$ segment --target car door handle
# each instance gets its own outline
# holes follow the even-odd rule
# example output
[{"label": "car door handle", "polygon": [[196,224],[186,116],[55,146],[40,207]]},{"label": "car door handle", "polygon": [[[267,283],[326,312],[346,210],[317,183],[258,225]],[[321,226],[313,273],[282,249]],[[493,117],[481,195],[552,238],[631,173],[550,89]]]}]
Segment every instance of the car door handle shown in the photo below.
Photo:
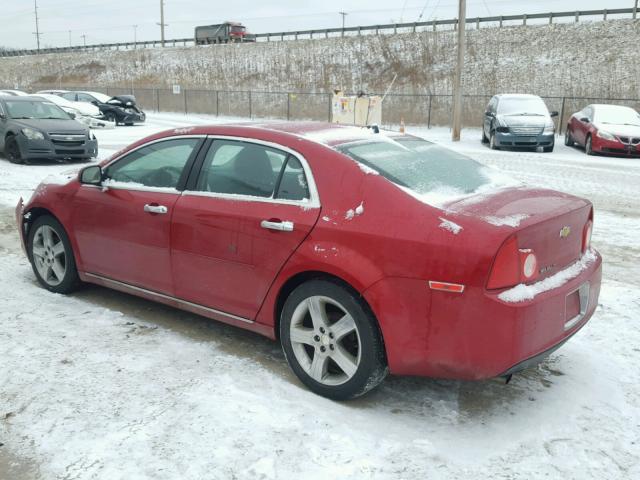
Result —
[{"label": "car door handle", "polygon": [[294,230],[294,223],[290,221],[273,221],[263,220],[260,224],[262,228],[267,229],[273,230],[280,231],[290,232]]},{"label": "car door handle", "polygon": [[168,208],[165,206],[161,205],[145,204],[144,207],[144,212],[152,213],[157,214],[165,214],[168,212]]}]

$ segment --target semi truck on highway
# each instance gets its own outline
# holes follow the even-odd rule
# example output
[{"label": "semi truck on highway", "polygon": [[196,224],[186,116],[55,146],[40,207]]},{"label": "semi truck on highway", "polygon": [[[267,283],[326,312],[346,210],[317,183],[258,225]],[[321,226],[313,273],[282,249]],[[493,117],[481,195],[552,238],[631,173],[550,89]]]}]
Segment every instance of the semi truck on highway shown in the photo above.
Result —
[{"label": "semi truck on highway", "polygon": [[232,22],[228,21],[221,24],[202,26],[195,27],[195,41],[196,45],[201,45],[223,43],[248,42],[255,42],[255,36],[246,31],[246,27],[239,22]]}]

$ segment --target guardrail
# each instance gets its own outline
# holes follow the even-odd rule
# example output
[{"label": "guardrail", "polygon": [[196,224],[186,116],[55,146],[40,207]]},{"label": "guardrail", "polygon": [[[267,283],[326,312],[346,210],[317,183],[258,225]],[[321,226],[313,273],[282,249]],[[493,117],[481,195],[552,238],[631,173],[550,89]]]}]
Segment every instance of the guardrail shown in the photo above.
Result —
[{"label": "guardrail", "polygon": [[[339,28],[319,29],[262,33],[254,34],[256,41],[273,41],[296,40],[303,38],[328,38],[332,36],[397,33],[404,31],[416,32],[418,29],[435,30],[439,27],[444,26],[457,27],[458,19],[433,20],[422,22],[397,23]],[[590,17],[600,17],[606,21],[612,15],[628,15],[633,19],[638,19],[638,11],[634,8],[620,8],[616,9],[585,10],[528,14],[466,18],[466,24],[475,25],[478,30],[482,24],[489,24],[500,27],[513,25],[513,21],[525,26],[531,20],[547,20],[549,24],[553,24],[554,20],[565,18],[573,18],[574,22],[579,22],[581,18]],[[163,47],[163,42],[159,40],[147,41],[94,44],[80,46],[0,51],[0,57],[4,57],[45,54],[85,51],[131,49]],[[165,40],[164,46],[191,46],[196,44],[194,38],[181,38]]]},{"label": "guardrail", "polygon": [[[134,94],[140,107],[149,111],[237,117],[253,119],[270,119],[331,121],[332,94],[327,92],[306,92],[230,90],[181,89],[176,95],[171,88],[133,88],[129,86],[113,87],[62,86],[67,89],[83,91],[92,90],[111,95]],[[383,126],[398,126],[402,120],[407,124],[431,126],[450,126],[452,118],[452,94],[395,94],[391,93],[386,96],[382,106]],[[559,111],[559,116],[555,120],[558,134],[562,134],[569,117],[574,113],[593,103],[609,103],[628,106],[640,111],[640,98],[573,97],[567,96],[542,96],[550,111]],[[493,94],[481,95],[463,95],[463,113],[462,120],[465,127],[479,127],[483,123],[485,107]],[[60,85],[37,85],[32,90],[60,89]]]}]

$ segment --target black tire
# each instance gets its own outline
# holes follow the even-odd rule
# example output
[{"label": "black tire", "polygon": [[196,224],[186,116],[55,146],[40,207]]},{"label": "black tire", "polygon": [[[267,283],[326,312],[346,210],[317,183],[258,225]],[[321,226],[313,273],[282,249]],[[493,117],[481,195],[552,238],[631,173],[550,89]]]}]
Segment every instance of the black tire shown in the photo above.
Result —
[{"label": "black tire", "polygon": [[486,144],[490,141],[489,140],[486,136],[483,127],[482,132],[481,142],[482,144]]},{"label": "black tire", "polygon": [[569,131],[568,126],[565,134],[564,142],[566,146],[572,147],[575,143],[570,134]]},{"label": "black tire", "polygon": [[128,123],[125,123],[126,126],[132,126],[135,124],[131,122]]},{"label": "black tire", "polygon": [[109,122],[111,122],[115,124],[116,127],[118,124],[118,122],[115,114],[111,112],[107,112],[109,113],[105,114],[105,119]]},{"label": "black tire", "polygon": [[[27,253],[38,282],[46,289],[52,292],[63,294],[69,293],[77,289],[81,283],[78,274],[72,247],[67,234],[63,226],[53,217],[49,215],[44,215],[37,218],[30,227],[27,239]],[[58,280],[57,276],[55,282],[51,279],[44,278],[36,264],[44,265],[44,262],[39,264],[44,258],[34,253],[34,242],[40,243],[40,239],[36,237],[42,227],[47,227],[52,230],[64,249],[64,262],[60,261],[64,266],[64,273]],[[54,253],[51,249],[51,255],[50,259],[53,260]]]},{"label": "black tire", "polygon": [[592,142],[591,135],[588,135],[585,142],[585,153],[589,156],[594,156],[595,154],[593,151],[592,146]]},{"label": "black tire", "polygon": [[10,162],[16,164],[23,164],[24,162],[20,148],[15,136],[11,135],[6,138],[4,151],[5,155]]},{"label": "black tire", "polygon": [[[312,391],[322,396],[335,400],[347,400],[360,396],[379,385],[384,379],[388,372],[383,342],[377,323],[369,308],[356,293],[332,281],[318,279],[309,281],[296,288],[287,298],[282,311],[280,325],[280,337],[284,353],[289,365],[298,378]],[[323,308],[326,316],[328,328],[320,333],[312,323],[310,311],[305,310],[307,302],[315,298],[322,298],[328,300]],[[313,370],[312,366],[305,369],[300,362],[300,355],[309,355],[309,363],[318,356],[327,358],[324,363],[325,367],[320,375],[324,382],[316,381],[306,369]],[[291,328],[295,312],[297,321],[305,322],[305,329],[315,346],[291,341]],[[352,357],[356,366],[351,376],[341,369],[333,359],[333,355],[343,351],[352,354],[354,347],[359,353]],[[346,317],[345,313],[351,317],[355,328],[347,335],[334,337],[331,328],[338,324],[337,320]],[[345,378],[341,384],[330,384],[335,379]],[[322,348],[326,348],[326,353],[319,353]],[[305,312],[301,316],[298,311]],[[339,306],[330,303],[336,302]]]},{"label": "black tire", "polygon": [[498,150],[501,148],[495,144],[495,132],[491,132],[489,142],[489,147],[493,150]]}]

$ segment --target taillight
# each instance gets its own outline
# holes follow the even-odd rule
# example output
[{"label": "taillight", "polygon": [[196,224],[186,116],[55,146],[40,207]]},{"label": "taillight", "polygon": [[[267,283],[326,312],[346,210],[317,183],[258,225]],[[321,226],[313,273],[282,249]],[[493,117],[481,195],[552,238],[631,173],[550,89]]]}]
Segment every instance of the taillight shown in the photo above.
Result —
[{"label": "taillight", "polygon": [[517,237],[513,236],[506,240],[498,252],[495,259],[487,284],[487,289],[495,289],[511,287],[524,282],[529,282],[535,279],[538,275],[538,265],[537,258],[531,249],[518,249]]},{"label": "taillight", "polygon": [[583,232],[582,247],[582,253],[586,253],[589,248],[590,249],[593,224],[593,220],[588,220],[586,224],[585,225]]}]

